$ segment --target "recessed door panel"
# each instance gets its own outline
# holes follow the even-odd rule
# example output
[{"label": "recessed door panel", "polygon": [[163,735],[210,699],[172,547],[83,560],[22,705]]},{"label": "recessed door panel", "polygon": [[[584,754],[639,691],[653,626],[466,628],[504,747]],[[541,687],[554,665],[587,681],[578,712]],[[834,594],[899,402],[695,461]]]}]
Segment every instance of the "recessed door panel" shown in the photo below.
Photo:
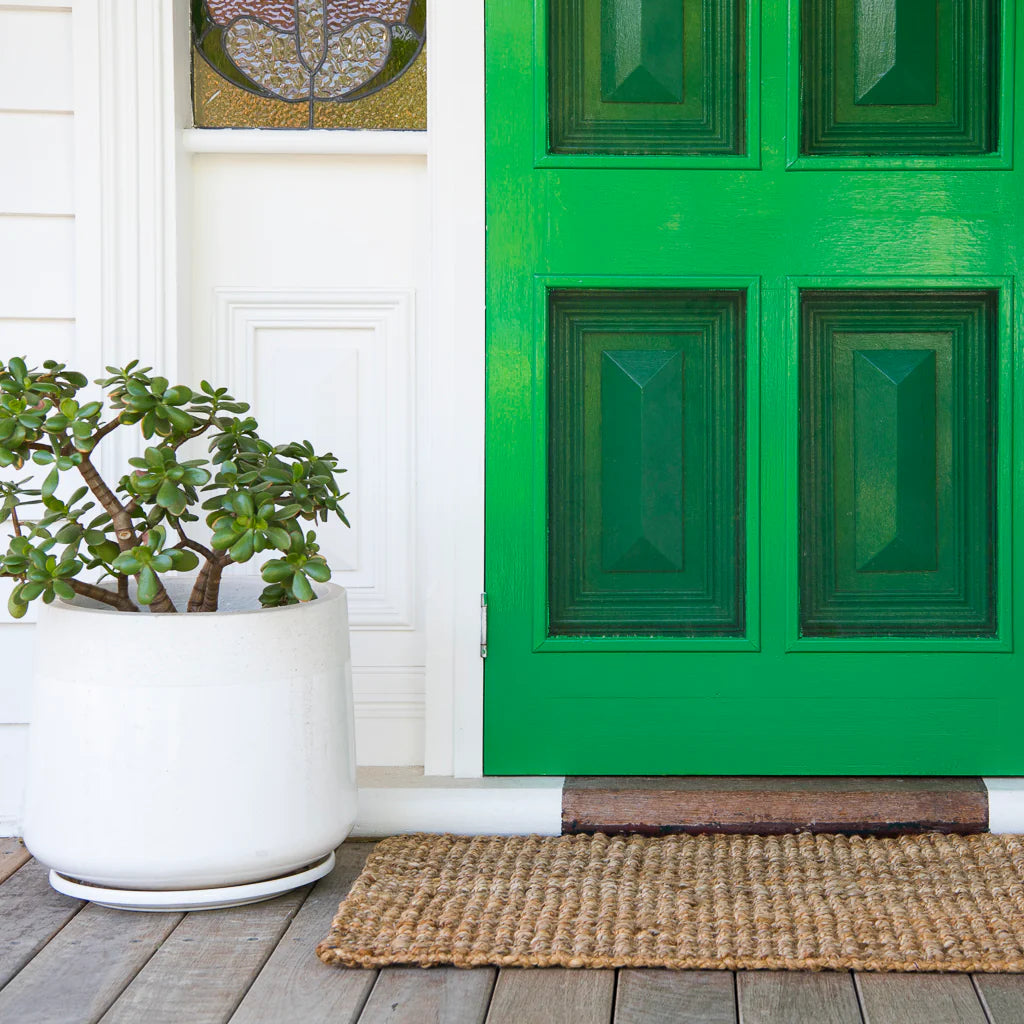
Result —
[{"label": "recessed door panel", "polygon": [[550,99],[549,146],[551,152],[638,155],[736,155],[744,152],[746,75],[744,8],[740,0],[552,0],[550,7],[549,95]]},{"label": "recessed door panel", "polygon": [[800,495],[800,621],[802,636],[992,637],[996,634],[995,429],[997,418],[995,363],[997,293],[969,291],[807,291],[801,296]]},{"label": "recessed door panel", "polygon": [[741,636],[744,628],[744,292],[688,289],[628,290],[552,290],[549,317],[549,636]]},{"label": "recessed door panel", "polygon": [[802,0],[800,28],[801,48],[800,85],[802,115],[801,154],[826,156],[930,156],[983,155],[996,151],[998,112],[998,3],[992,0]]}]

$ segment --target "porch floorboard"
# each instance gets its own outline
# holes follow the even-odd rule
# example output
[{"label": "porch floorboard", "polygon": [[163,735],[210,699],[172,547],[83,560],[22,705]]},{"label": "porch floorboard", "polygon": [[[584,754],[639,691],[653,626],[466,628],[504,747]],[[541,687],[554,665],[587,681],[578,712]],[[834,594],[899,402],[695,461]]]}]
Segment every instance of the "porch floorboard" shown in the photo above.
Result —
[{"label": "porch floorboard", "polygon": [[604,971],[386,968],[382,970],[343,970],[321,964],[312,952],[373,845],[354,841],[340,847],[336,870],[315,885],[266,903],[228,910],[183,914],[128,914],[79,903],[48,890],[43,867],[25,856],[18,843],[5,840],[0,855],[0,1020],[32,1024],[227,1024],[562,1024],[915,1024],[1017,1024],[1024,1019],[1024,975],[870,975],[853,973],[741,972],[638,970]]}]

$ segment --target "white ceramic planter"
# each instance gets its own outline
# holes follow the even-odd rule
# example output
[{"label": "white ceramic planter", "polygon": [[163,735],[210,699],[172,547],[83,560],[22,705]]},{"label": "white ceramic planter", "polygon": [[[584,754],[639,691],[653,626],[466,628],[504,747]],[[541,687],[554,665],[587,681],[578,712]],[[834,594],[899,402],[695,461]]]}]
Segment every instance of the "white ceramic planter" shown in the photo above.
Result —
[{"label": "white ceramic planter", "polygon": [[[224,579],[220,612],[209,614],[133,614],[62,602],[40,609],[25,821],[25,843],[36,858],[62,875],[96,886],[132,890],[188,890],[240,885],[288,875],[323,859],[348,835],[356,815],[355,761],[347,610],[344,590],[335,586],[319,587],[320,599],[304,605],[262,610],[258,605],[261,580]],[[187,580],[167,588],[182,608]]]}]

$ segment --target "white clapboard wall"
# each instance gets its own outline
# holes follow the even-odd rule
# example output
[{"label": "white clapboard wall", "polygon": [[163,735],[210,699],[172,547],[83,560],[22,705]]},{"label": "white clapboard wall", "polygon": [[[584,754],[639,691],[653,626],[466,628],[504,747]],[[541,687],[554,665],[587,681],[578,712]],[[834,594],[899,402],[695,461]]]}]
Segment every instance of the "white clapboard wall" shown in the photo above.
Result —
[{"label": "white clapboard wall", "polygon": [[[0,351],[6,356],[23,352],[33,359],[70,357],[74,344],[74,173],[73,168],[74,110],[71,6],[6,1],[0,3]],[[16,833],[21,809],[27,739],[33,625],[12,622],[6,614],[7,588],[0,588],[3,605],[0,627],[4,669],[0,674],[0,835]]]}]

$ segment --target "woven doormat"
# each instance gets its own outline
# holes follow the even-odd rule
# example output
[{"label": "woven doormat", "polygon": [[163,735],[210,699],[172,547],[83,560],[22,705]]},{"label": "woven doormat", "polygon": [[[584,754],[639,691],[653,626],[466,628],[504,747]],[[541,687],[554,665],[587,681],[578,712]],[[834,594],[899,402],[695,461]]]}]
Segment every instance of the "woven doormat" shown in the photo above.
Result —
[{"label": "woven doormat", "polygon": [[317,951],[324,962],[347,966],[413,965],[823,969],[914,971],[1024,972],[1024,837],[999,835],[952,836],[928,834],[895,838],[867,838],[832,835],[745,836],[741,835],[502,837],[411,836],[388,839],[378,844]]}]

